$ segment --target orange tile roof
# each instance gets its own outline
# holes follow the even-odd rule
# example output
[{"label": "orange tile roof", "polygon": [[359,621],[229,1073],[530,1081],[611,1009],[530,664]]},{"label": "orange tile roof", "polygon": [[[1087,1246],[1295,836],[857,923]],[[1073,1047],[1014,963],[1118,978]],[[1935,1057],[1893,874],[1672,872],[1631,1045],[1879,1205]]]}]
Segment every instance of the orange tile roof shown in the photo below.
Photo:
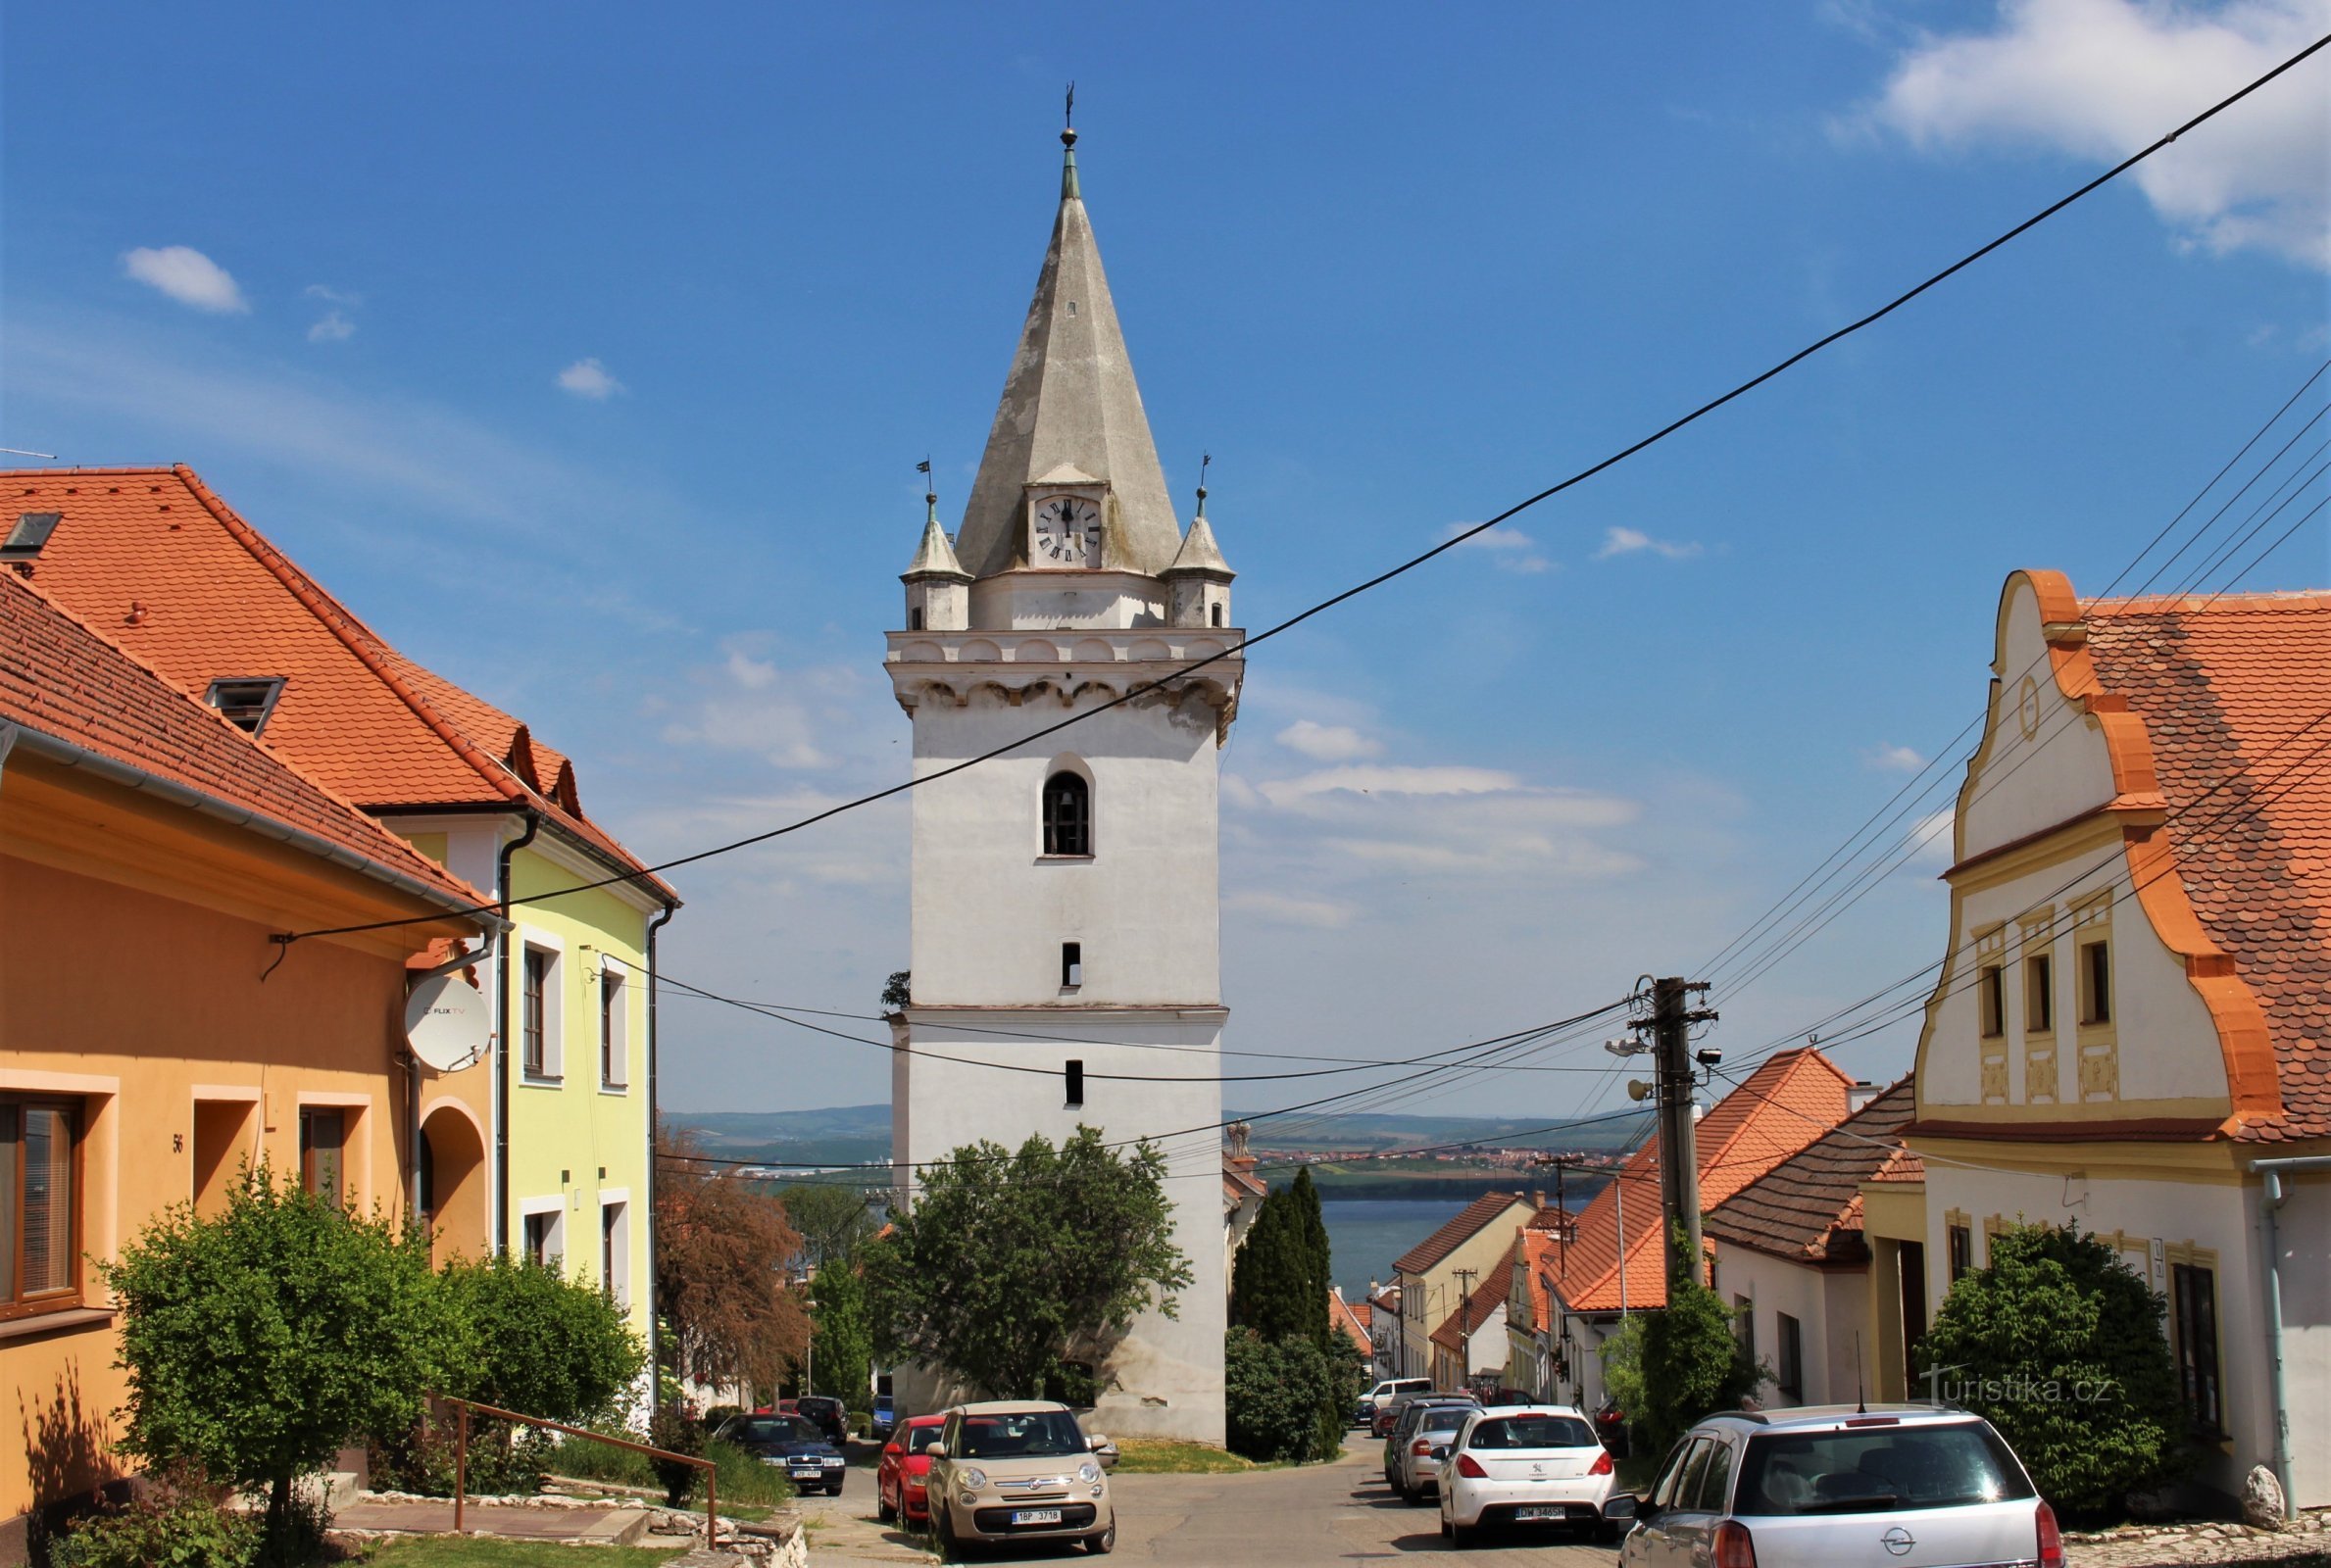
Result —
[{"label": "orange tile roof", "polygon": [[205,703],[195,700],[13,572],[0,571],[0,717],[312,836],[439,894],[448,904],[465,907],[485,902],[484,896],[384,829],[359,808],[294,769]]},{"label": "orange tile roof", "polygon": [[1803,1263],[1850,1265],[1865,1263],[1869,1254],[1862,1236],[1862,1183],[1876,1179],[1907,1152],[1900,1136],[1916,1110],[1913,1082],[1907,1076],[1862,1108],[1716,1205],[1705,1216],[1704,1231],[1716,1239]]},{"label": "orange tile roof", "polygon": [[[153,467],[0,470],[0,497],[22,511],[60,511],[64,518],[31,565],[42,592],[108,633],[181,689],[199,698],[221,677],[283,677],[284,685],[264,731],[273,750],[322,785],[375,812],[480,805],[534,808],[622,872],[643,864],[581,812],[570,766],[499,710],[406,659],[208,489],[190,467]],[[658,896],[670,897],[668,885],[648,877]]]},{"label": "orange tile roof", "polygon": [[1431,1342],[1455,1353],[1463,1351],[1466,1336],[1479,1334],[1498,1311],[1508,1305],[1508,1293],[1485,1282],[1463,1302],[1451,1312],[1429,1337]]},{"label": "orange tile roof", "polygon": [[[1695,1135],[1702,1211],[1716,1205],[1845,1119],[1852,1080],[1815,1048],[1800,1047],[1774,1054],[1702,1117]],[[1581,1212],[1576,1239],[1569,1248],[1566,1276],[1555,1285],[1570,1311],[1617,1311],[1621,1305],[1617,1193],[1623,1183],[1629,1210],[1625,1242],[1625,1304],[1632,1309],[1664,1305],[1665,1290],[1658,1146],[1655,1139],[1639,1147]]]},{"label": "orange tile roof", "polygon": [[1530,1200],[1521,1193],[1491,1192],[1483,1195],[1393,1263],[1395,1274],[1415,1274],[1430,1269],[1494,1220],[1510,1206],[1517,1202],[1527,1206]]},{"label": "orange tile roof", "polygon": [[1367,1321],[1359,1307],[1346,1301],[1337,1294],[1331,1290],[1329,1294],[1329,1311],[1335,1326],[1351,1338],[1364,1354],[1373,1351]]},{"label": "orange tile roof", "polygon": [[2143,720],[2156,775],[2170,811],[2166,831],[2184,894],[2207,938],[2228,956],[2262,1008],[2273,1052],[2280,1113],[2245,1116],[2233,1134],[2244,1141],[2277,1142],[2331,1136],[2331,760],[2321,750],[2331,734],[2331,593],[2084,601],[2079,608],[2097,679]]}]

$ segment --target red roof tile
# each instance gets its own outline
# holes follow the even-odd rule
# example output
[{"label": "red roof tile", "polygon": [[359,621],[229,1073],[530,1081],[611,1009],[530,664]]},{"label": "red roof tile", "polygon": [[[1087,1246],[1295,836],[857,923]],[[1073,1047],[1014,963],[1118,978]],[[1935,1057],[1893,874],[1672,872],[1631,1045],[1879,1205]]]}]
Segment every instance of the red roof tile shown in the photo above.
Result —
[{"label": "red roof tile", "polygon": [[2261,1005],[2272,1044],[2282,1112],[2247,1118],[2234,1135],[2243,1140],[2273,1142],[2331,1136],[2331,760],[2319,750],[2331,735],[2331,593],[2084,601],[2088,652],[2106,693],[2119,696],[2144,722],[2157,775],[2170,811],[2166,830],[2186,896],[2207,936],[2227,955]]},{"label": "red roof tile", "polygon": [[[1469,1298],[1450,1314],[1429,1336],[1432,1342],[1455,1353],[1463,1350],[1465,1337],[1480,1333],[1494,1315],[1508,1304],[1508,1292],[1498,1283],[1484,1281],[1479,1284]],[[1511,1267],[1510,1253],[1506,1266]]]},{"label": "red roof tile", "polygon": [[[222,677],[281,677],[285,683],[266,725],[265,740],[275,753],[324,787],[372,810],[506,804],[515,809],[531,807],[623,872],[642,864],[580,811],[565,758],[532,741],[533,783],[512,761],[523,725],[404,657],[182,467],[0,470],[0,485],[19,510],[60,511],[64,518],[31,565],[43,595],[108,633],[183,692],[199,698]],[[659,895],[670,888],[649,876]]]},{"label": "red roof tile", "polygon": [[464,906],[485,902],[484,896],[378,825],[363,811],[280,760],[268,747],[170,682],[12,572],[0,572],[0,717],[244,809],[345,850]]},{"label": "red roof tile", "polygon": [[1899,1139],[1916,1109],[1913,1083],[1908,1076],[1864,1107],[1712,1208],[1703,1223],[1707,1236],[1805,1263],[1860,1264],[1869,1257],[1862,1236],[1861,1183],[1881,1178],[1890,1165],[1908,1154]]},{"label": "red roof tile", "polygon": [[1528,1207],[1529,1200],[1521,1193],[1491,1192],[1483,1195],[1393,1263],[1395,1274],[1416,1274],[1430,1269],[1515,1203]]},{"label": "red roof tile", "polygon": [[[1774,1054],[1700,1119],[1695,1138],[1703,1211],[1714,1206],[1846,1118],[1852,1080],[1814,1048],[1798,1047]],[[1619,1191],[1623,1184],[1629,1212],[1625,1240],[1625,1304],[1631,1308],[1662,1306],[1665,1297],[1658,1147],[1655,1140],[1636,1149],[1616,1176],[1584,1208],[1567,1261],[1567,1275],[1555,1286],[1572,1311],[1617,1311],[1621,1304],[1618,1220]]]}]

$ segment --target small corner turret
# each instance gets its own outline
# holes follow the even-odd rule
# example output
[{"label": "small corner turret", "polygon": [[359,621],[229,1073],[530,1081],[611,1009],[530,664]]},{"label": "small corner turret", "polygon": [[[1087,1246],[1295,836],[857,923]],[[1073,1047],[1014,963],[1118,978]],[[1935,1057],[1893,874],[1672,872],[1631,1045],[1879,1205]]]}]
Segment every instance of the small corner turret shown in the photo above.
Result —
[{"label": "small corner turret", "polygon": [[906,587],[907,630],[951,631],[968,629],[968,588],[973,579],[961,564],[936,514],[936,493],[926,493],[926,523],[915,559],[900,578]]},{"label": "small corner turret", "polygon": [[1172,563],[1159,574],[1168,587],[1168,624],[1177,627],[1228,627],[1231,623],[1229,598],[1230,584],[1235,575],[1218,549],[1206,515],[1208,490],[1202,479],[1210,457],[1202,465],[1201,483],[1196,490],[1196,513]]}]

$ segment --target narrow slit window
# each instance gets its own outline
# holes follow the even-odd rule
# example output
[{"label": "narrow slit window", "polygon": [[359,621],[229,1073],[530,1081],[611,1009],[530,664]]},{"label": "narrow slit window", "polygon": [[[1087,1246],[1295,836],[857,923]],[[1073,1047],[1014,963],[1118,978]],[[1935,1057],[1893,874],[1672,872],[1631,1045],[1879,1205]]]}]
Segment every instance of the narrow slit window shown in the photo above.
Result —
[{"label": "narrow slit window", "polygon": [[1081,1108],[1084,1102],[1084,1065],[1081,1059],[1068,1059],[1066,1064],[1065,1072],[1066,1084],[1066,1103],[1068,1108]]},{"label": "narrow slit window", "polygon": [[2041,953],[2030,956],[2025,961],[2025,1026],[2028,1033],[2047,1033],[2053,1031],[2053,962],[2051,954]]},{"label": "narrow slit window", "polygon": [[2110,966],[2108,944],[2102,940],[2083,944],[2080,950],[2081,1022],[2098,1025],[2110,1021]]},{"label": "narrow slit window", "polygon": [[1218,629],[1224,625],[1224,607],[1216,602],[1211,609],[1211,624]]},{"label": "narrow slit window", "polygon": [[1081,944],[1077,942],[1064,942],[1061,952],[1062,989],[1074,989],[1080,987],[1082,982],[1082,966]]},{"label": "narrow slit window", "polygon": [[1043,823],[1044,855],[1088,858],[1092,853],[1090,789],[1086,780],[1078,774],[1065,771],[1053,774],[1045,784],[1043,798]]},{"label": "narrow slit window", "polygon": [[2005,1035],[2004,976],[2000,964],[1984,965],[1980,970],[1978,987],[1981,1034],[1985,1038],[1998,1038]]},{"label": "narrow slit window", "polygon": [[918,606],[910,609],[910,630],[919,631],[924,629],[924,609]]}]

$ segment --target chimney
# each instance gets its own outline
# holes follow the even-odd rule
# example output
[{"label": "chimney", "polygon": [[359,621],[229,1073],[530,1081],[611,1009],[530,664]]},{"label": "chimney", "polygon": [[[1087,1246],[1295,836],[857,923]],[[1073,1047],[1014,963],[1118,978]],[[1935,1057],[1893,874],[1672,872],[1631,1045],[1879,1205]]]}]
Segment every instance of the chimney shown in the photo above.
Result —
[{"label": "chimney", "polygon": [[1530,1194],[1530,1200],[1533,1208],[1542,1212],[1549,1206],[1546,1193],[1542,1190],[1533,1190]]},{"label": "chimney", "polygon": [[1243,1168],[1254,1164],[1254,1157],[1249,1153],[1248,1141],[1252,1125],[1243,1119],[1230,1123],[1227,1129],[1230,1144],[1229,1154],[1230,1160]]},{"label": "chimney", "polygon": [[1847,1090],[1848,1115],[1859,1113],[1877,1098],[1880,1092],[1878,1086],[1868,1081],[1857,1081]]}]

